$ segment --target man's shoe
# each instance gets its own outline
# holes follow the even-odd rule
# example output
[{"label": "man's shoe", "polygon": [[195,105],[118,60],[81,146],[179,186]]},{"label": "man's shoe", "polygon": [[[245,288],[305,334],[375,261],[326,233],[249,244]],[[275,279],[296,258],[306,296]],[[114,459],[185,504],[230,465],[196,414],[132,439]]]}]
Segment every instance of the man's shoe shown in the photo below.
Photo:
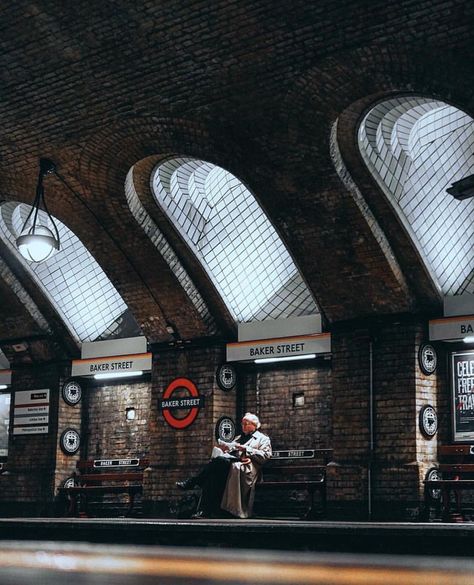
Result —
[{"label": "man's shoe", "polygon": [[182,490],[188,490],[192,489],[197,486],[196,485],[194,478],[189,478],[189,479],[178,481],[175,483],[176,487],[177,487]]}]

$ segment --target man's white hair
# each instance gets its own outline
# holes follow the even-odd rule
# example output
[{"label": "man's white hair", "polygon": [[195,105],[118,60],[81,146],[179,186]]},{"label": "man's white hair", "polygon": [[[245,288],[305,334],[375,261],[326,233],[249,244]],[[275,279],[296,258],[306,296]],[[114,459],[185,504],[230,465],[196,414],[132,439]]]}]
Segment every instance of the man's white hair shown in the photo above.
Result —
[{"label": "man's white hair", "polygon": [[243,416],[243,420],[247,420],[255,424],[257,429],[260,428],[261,424],[259,418],[255,414],[248,412]]}]

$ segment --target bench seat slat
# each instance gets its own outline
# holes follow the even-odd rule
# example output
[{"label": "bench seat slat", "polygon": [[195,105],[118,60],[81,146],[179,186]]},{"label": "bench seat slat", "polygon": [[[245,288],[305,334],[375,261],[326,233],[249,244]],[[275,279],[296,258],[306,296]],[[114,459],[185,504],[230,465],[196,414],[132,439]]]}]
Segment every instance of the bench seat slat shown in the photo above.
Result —
[{"label": "bench seat slat", "polygon": [[322,478],[318,481],[264,481],[256,485],[260,488],[281,488],[306,489],[312,486],[322,486],[325,482],[325,478]]},{"label": "bench seat slat", "polygon": [[424,484],[431,488],[440,488],[446,486],[455,487],[459,489],[469,489],[474,488],[474,479],[470,480],[464,479],[441,479],[439,480],[425,480]]},{"label": "bench seat slat", "polygon": [[95,483],[113,481],[143,481],[143,472],[127,472],[123,473],[119,472],[113,473],[108,473],[81,474],[76,478],[79,483],[86,483],[93,482]]},{"label": "bench seat slat", "polygon": [[68,494],[91,493],[126,493],[133,492],[137,493],[143,489],[143,487],[140,483],[126,486],[125,485],[119,486],[79,486],[59,488],[61,492]]}]

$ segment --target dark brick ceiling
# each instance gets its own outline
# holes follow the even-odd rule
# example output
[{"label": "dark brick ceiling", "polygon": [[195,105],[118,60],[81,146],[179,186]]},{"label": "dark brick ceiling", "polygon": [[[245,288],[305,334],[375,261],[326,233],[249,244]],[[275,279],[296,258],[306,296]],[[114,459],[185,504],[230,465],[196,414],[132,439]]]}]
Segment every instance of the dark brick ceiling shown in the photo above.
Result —
[{"label": "dark brick ceiling", "polygon": [[[473,112],[472,63],[474,3],[466,1],[264,1],[148,1],[4,2],[0,7],[0,199],[32,200],[39,156],[50,156],[87,203],[88,208],[59,186],[50,185],[52,211],[73,230],[90,249],[124,297],[144,332],[153,340],[167,341],[166,323],[172,320],[184,338],[201,337],[207,332],[170,272],[129,214],[123,194],[123,181],[130,166],[152,155],[187,154],[209,159],[233,171],[253,189],[286,241],[322,309],[327,324],[368,315],[437,310],[440,300],[404,233],[393,239],[393,253],[399,269],[375,241],[365,220],[336,175],[329,154],[329,136],[333,122],[356,102],[359,106],[343,129],[344,155],[357,172],[362,174],[353,142],[354,127],[363,106],[392,92],[416,91],[437,96]],[[232,327],[222,305],[212,303],[222,336],[232,337]],[[191,257],[181,258],[205,292],[210,283]],[[382,225],[396,221],[389,211],[381,208],[375,213]],[[380,197],[369,177],[363,177],[373,197]],[[0,337],[11,334],[7,325]]]}]

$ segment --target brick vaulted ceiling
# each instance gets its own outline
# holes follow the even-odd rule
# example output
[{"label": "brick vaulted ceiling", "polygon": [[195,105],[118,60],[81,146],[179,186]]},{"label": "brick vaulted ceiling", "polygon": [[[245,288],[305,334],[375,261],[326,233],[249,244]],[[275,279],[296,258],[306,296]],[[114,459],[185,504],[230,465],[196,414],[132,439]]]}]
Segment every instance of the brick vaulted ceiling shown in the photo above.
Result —
[{"label": "brick vaulted ceiling", "polygon": [[[368,106],[390,94],[412,92],[434,96],[474,114],[472,55],[474,44],[474,5],[467,1],[309,1],[275,2],[252,0],[126,2],[122,0],[68,3],[19,1],[0,5],[0,200],[32,202],[39,156],[52,158],[81,200],[50,177],[45,184],[50,210],[84,242],[124,299],[145,335],[152,341],[171,341],[165,326],[171,322],[183,340],[206,336],[209,331],[166,263],[137,224],[128,207],[123,188],[128,171],[139,162],[184,155],[214,162],[235,174],[251,189],[284,239],[328,324],[369,315],[438,310],[440,299],[411,244],[362,163],[356,147],[357,122]],[[235,326],[206,276],[157,209],[154,220],[160,225],[211,308],[220,335],[231,340]],[[374,235],[374,229],[335,170],[331,138],[336,136],[344,163],[364,195],[386,244]],[[10,302],[18,324],[18,337],[37,334],[41,329],[18,296],[2,293],[2,304]],[[7,309],[0,307],[0,340],[15,337]],[[5,256],[9,269],[28,291],[32,286],[11,254]],[[142,162],[136,169],[142,193],[147,184],[140,172],[152,167]],[[48,304],[40,293],[34,293],[37,307]],[[11,283],[1,280],[0,291],[5,291]]]}]

